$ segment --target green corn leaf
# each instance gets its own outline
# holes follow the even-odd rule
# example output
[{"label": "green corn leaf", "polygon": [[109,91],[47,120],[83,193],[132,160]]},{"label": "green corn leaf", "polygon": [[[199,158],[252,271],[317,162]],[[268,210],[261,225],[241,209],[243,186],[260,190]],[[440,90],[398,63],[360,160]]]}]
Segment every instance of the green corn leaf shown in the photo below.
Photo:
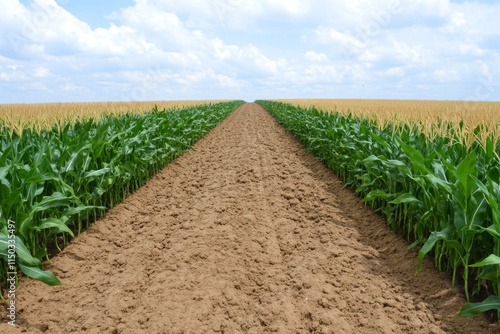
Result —
[{"label": "green corn leaf", "polygon": [[436,176],[432,174],[427,174],[426,176],[425,174],[425,179],[429,181],[435,188],[436,189],[441,190],[446,192],[447,194],[452,195],[455,187],[451,183],[441,179]]},{"label": "green corn leaf", "polygon": [[[17,236],[15,236],[15,242],[17,259],[22,260],[31,265],[40,265],[40,261],[37,259],[32,257],[30,253],[26,247],[21,239]],[[9,239],[7,235],[1,232],[0,233],[0,251],[6,251],[10,243],[11,245],[13,239]]]},{"label": "green corn leaf", "polygon": [[63,284],[59,281],[59,280],[52,272],[46,271],[41,270],[39,267],[35,266],[28,266],[24,264],[20,263],[18,263],[19,266],[22,272],[27,276],[41,281],[46,284],[50,286],[59,286]]},{"label": "green corn leaf", "polygon": [[456,172],[456,175],[465,192],[466,197],[469,197],[473,190],[476,184],[475,180],[471,176],[477,176],[476,159],[476,154],[473,150],[463,161],[458,164]]},{"label": "green corn leaf", "polygon": [[480,280],[487,280],[493,282],[497,281],[498,277],[498,274],[496,266],[485,266],[484,268],[478,276],[477,278]]},{"label": "green corn leaf", "polygon": [[92,144],[88,143],[90,144],[86,144],[77,151],[71,154],[70,160],[67,161],[66,165],[63,170],[63,172],[65,172],[73,170],[77,159],[81,152],[92,147]]},{"label": "green corn leaf", "polygon": [[0,179],[5,179],[8,174],[11,167],[12,166],[8,165],[6,166],[0,167]]},{"label": "green corn leaf", "polygon": [[412,249],[420,243],[420,240],[416,239],[418,240],[416,240],[411,244],[407,247],[407,250],[411,250]]},{"label": "green corn leaf", "polygon": [[70,217],[74,215],[78,214],[84,211],[88,210],[97,209],[104,210],[107,208],[100,206],[85,206],[81,205],[83,206],[74,207],[65,209],[62,214],[62,216],[65,216]]},{"label": "green corn leaf", "polygon": [[436,242],[440,240],[447,240],[449,239],[449,235],[451,231],[451,226],[448,226],[443,230],[439,232],[432,232],[430,236],[424,244],[420,250],[418,254],[418,262],[416,272],[418,273],[421,269],[422,263],[425,256],[428,253],[432,250]]},{"label": "green corn leaf", "polygon": [[45,197],[44,198],[40,203],[35,204],[35,205],[32,210],[32,213],[43,211],[45,211],[51,208],[67,205],[71,198],[66,196],[59,192],[54,192],[51,196]]},{"label": "green corn leaf", "polygon": [[[10,182],[6,179],[0,179],[0,185],[1,185],[7,189],[7,193],[11,193],[12,191],[12,187]],[[7,197],[6,195],[5,197]]]},{"label": "green corn leaf", "polygon": [[[500,192],[497,193],[495,197],[495,190],[498,184],[487,176],[488,181],[490,188],[489,188],[480,180],[474,176],[471,176],[482,193],[485,198],[486,198],[491,209],[492,217],[494,223],[500,227],[500,210],[498,201],[497,196],[500,195]],[[492,187],[493,191],[489,191]]]},{"label": "green corn leaf", "polygon": [[74,238],[74,234],[69,228],[66,224],[68,217],[63,217],[63,219],[49,218],[42,220],[41,225],[33,227],[33,229],[37,231],[41,231],[45,229],[55,229],[59,232],[65,232],[69,234]]},{"label": "green corn leaf", "polygon": [[483,267],[489,265],[496,265],[500,264],[500,257],[493,254],[490,254],[487,258],[481,261],[471,265],[468,266],[471,267]]},{"label": "green corn leaf", "polygon": [[17,236],[15,237],[16,243],[15,242],[16,250],[16,254],[18,258],[18,262],[20,261],[27,265],[27,266],[31,266],[35,267],[41,266],[41,261],[35,258],[34,258],[26,247],[23,241]]},{"label": "green corn leaf", "polygon": [[38,183],[53,180],[51,181],[55,181],[59,180],[54,176],[49,174],[44,174],[36,173],[36,171],[27,176],[27,177],[24,181],[24,183],[29,184],[34,183]]},{"label": "green corn leaf", "polygon": [[493,309],[500,310],[500,297],[492,295],[487,298],[483,301],[478,303],[471,303],[469,302],[465,304],[457,316],[463,317],[467,317],[474,316]]},{"label": "green corn leaf", "polygon": [[406,193],[399,196],[395,199],[389,202],[391,204],[414,203],[421,204],[423,203],[418,199],[412,195],[408,193]]},{"label": "green corn leaf", "polygon": [[[7,188],[7,192],[9,193],[12,191],[12,187],[7,177],[9,173],[11,166],[2,166],[4,167],[0,167],[0,184]],[[0,163],[2,163],[1,160]],[[1,190],[0,192],[1,194]]]},{"label": "green corn leaf", "polygon": [[426,160],[420,151],[403,142],[402,140],[398,138],[397,140],[399,144],[406,154],[419,173],[425,174],[430,172],[428,168],[424,165]]},{"label": "green corn leaf", "polygon": [[392,195],[386,193],[386,192],[379,190],[373,190],[369,192],[363,200],[367,202],[372,201],[376,199],[386,199],[392,197]]},{"label": "green corn leaf", "polygon": [[432,165],[435,176],[442,180],[447,181],[447,175],[446,177],[445,167],[441,161],[433,161]]},{"label": "green corn leaf", "polygon": [[500,239],[500,231],[497,230],[496,225],[492,225],[486,228],[482,226],[475,226],[485,231],[495,238]]},{"label": "green corn leaf", "polygon": [[111,169],[107,167],[98,170],[94,170],[87,172],[84,173],[83,176],[84,179],[94,177],[100,176],[110,172]]},{"label": "green corn leaf", "polygon": [[391,167],[395,167],[400,169],[401,171],[407,175],[411,175],[412,173],[411,171],[405,163],[399,160],[390,159],[389,161],[388,159],[388,165]]},{"label": "green corn leaf", "polygon": [[364,163],[371,162],[377,162],[381,160],[380,158],[374,155],[370,155],[370,156],[364,159],[363,161]]},{"label": "green corn leaf", "polygon": [[8,249],[8,236],[1,231],[0,232],[0,251],[3,251]]},{"label": "green corn leaf", "polygon": [[472,214],[469,218],[469,224],[475,225],[479,225],[484,222],[485,218],[487,214],[487,200],[482,195],[481,198],[480,202],[476,202],[474,198],[473,197],[472,204],[473,210],[470,210]]}]

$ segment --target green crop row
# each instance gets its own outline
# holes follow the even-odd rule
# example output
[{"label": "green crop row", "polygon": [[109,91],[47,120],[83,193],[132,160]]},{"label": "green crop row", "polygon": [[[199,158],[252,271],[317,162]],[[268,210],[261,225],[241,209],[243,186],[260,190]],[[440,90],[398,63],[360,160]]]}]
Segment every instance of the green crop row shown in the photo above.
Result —
[{"label": "green crop row", "polygon": [[420,245],[417,267],[418,272],[425,254],[433,254],[436,266],[439,270],[452,272],[454,285],[457,275],[462,278],[466,299],[489,294],[488,298],[478,303],[467,302],[459,315],[468,316],[494,309],[500,310],[500,215],[499,207],[500,195],[500,165],[498,159],[500,152],[500,144],[492,139],[487,140],[485,145],[478,143],[467,145],[458,138],[429,138],[414,126],[389,124],[379,127],[374,120],[360,120],[351,116],[325,112],[312,108],[306,109],[278,102],[256,101],[266,109],[286,128],[302,141],[310,151],[331,168],[375,210],[383,214],[392,230],[403,233],[414,246]]},{"label": "green crop row", "polygon": [[235,101],[222,103],[207,104],[177,109],[161,110],[155,109],[142,115],[130,114],[78,121],[73,124],[55,124],[51,130],[37,131],[26,127],[20,135],[0,125],[0,281],[5,283],[8,273],[19,268],[26,275],[52,285],[61,284],[54,274],[43,270],[41,262],[48,254],[52,247],[58,249],[97,218],[143,184],[155,173],[187,149],[244,102]]}]

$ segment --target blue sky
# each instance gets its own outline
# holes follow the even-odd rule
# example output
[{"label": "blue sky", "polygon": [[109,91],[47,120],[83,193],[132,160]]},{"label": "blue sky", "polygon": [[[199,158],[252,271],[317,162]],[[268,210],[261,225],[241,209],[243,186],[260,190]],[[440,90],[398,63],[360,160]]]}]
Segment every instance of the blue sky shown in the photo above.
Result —
[{"label": "blue sky", "polygon": [[[62,7],[80,20],[89,24],[93,29],[101,27],[108,27],[110,23],[109,14],[118,11],[122,8],[135,5],[133,0],[108,0],[104,1],[94,0],[58,0],[57,3]],[[29,3],[30,1],[26,0],[23,2]]]},{"label": "blue sky", "polygon": [[495,1],[407,0],[370,1],[366,0],[339,1],[335,0],[185,0],[181,1],[161,0],[91,1],[71,0],[0,0],[3,9],[0,18],[0,103],[206,99],[243,99],[249,101],[267,98],[346,98],[439,99],[500,101],[500,30],[498,26],[500,3]]}]

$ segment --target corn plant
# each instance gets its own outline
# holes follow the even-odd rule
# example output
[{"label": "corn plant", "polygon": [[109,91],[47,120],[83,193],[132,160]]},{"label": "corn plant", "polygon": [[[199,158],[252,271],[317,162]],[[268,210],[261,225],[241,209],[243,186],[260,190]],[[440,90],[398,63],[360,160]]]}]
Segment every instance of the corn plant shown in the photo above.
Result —
[{"label": "corn plant", "polygon": [[0,280],[5,283],[7,273],[9,238],[15,239],[17,267],[26,275],[42,281],[50,285],[56,285],[61,283],[53,274],[42,270],[42,259],[48,259],[49,246],[61,250],[74,235],[79,233],[104,212],[121,201],[169,162],[191,147],[193,143],[203,136],[244,101],[235,101],[222,103],[193,106],[180,109],[160,110],[156,107],[151,111],[143,114],[106,115],[99,119],[84,119],[69,123],[59,122],[50,129],[38,131],[30,126],[18,132],[4,126],[0,128]]},{"label": "corn plant", "polygon": [[[305,144],[307,148],[330,167],[374,209],[384,214],[391,229],[402,232],[413,246],[420,246],[417,264],[417,273],[421,268],[423,258],[432,252],[437,269],[452,272],[452,285],[456,282],[457,274],[461,273],[466,299],[470,300],[471,295],[478,296],[483,289],[492,296],[480,303],[467,303],[460,315],[467,316],[493,309],[500,310],[499,296],[500,290],[500,216],[498,203],[500,199],[500,188],[499,184],[500,166],[498,159],[500,152],[500,143],[492,137],[487,138],[486,144],[482,141],[470,142],[462,137],[463,131],[448,122],[445,137],[422,132],[416,123],[402,124],[386,123],[382,125],[371,119],[361,119],[348,114],[325,112],[312,107],[307,109],[279,102],[256,101]],[[478,127],[473,131],[478,134],[482,129]]]}]

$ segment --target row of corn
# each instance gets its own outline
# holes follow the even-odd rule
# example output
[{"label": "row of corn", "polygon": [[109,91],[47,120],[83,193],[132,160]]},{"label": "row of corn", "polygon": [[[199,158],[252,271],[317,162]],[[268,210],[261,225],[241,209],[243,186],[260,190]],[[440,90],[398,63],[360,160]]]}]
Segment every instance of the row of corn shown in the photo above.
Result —
[{"label": "row of corn", "polygon": [[7,274],[14,267],[21,270],[26,275],[52,285],[61,284],[54,274],[43,270],[41,261],[47,258],[51,248],[60,249],[73,237],[97,218],[143,184],[160,169],[187,149],[240,105],[243,101],[228,102],[193,106],[180,109],[158,110],[157,106],[152,111],[142,114],[109,115],[96,119],[91,118],[69,123],[57,123],[50,129],[41,131],[26,127],[20,134],[0,125],[0,282],[6,282]]},{"label": "row of corn", "polygon": [[[388,123],[382,127],[374,120],[357,118],[339,113],[329,113],[312,108],[302,108],[279,102],[256,101],[306,145],[308,149],[331,168],[374,209],[386,217],[388,225],[395,231],[401,231],[414,246],[420,246],[417,264],[418,272],[425,254],[433,255],[436,266],[439,270],[452,272],[454,285],[457,277],[463,286],[467,301],[486,295],[490,296],[479,303],[468,302],[461,311],[460,316],[469,316],[492,310],[500,310],[500,187],[499,183],[500,173],[500,143],[492,137],[483,142],[470,144],[461,136],[453,137],[454,132],[461,133],[460,128],[454,128],[451,124],[447,132],[453,134],[447,137],[434,136],[430,138],[416,126]],[[474,132],[482,131],[479,127]]]}]

